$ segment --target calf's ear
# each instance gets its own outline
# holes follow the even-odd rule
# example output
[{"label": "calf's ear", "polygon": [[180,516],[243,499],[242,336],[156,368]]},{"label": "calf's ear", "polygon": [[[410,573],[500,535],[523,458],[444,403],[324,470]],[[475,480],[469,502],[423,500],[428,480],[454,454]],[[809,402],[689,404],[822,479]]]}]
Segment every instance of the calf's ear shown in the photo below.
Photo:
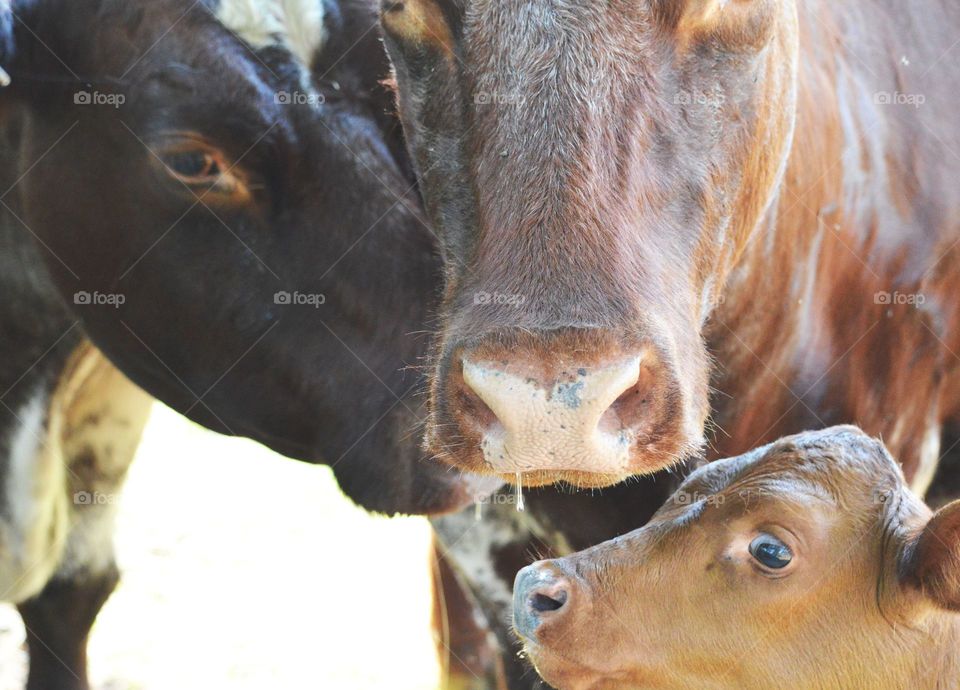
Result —
[{"label": "calf's ear", "polygon": [[909,540],[905,548],[901,564],[901,576],[905,584],[915,588],[941,608],[960,612],[960,499],[948,505],[936,512],[920,533]]}]

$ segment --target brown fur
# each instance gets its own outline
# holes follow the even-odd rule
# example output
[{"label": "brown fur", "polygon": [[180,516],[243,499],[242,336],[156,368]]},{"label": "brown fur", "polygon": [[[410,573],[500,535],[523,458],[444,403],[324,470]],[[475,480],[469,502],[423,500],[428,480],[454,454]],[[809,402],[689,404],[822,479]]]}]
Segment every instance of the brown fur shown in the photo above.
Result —
[{"label": "brown fur", "polygon": [[449,560],[442,555],[442,546],[435,542],[431,555],[433,595],[433,608],[432,623],[441,669],[441,690],[506,690],[505,681],[495,639],[477,607],[476,603],[461,583]]},{"label": "brown fur", "polygon": [[404,0],[391,2],[385,9],[383,22],[389,26],[391,31],[403,36],[406,40],[437,49],[447,57],[453,57],[453,39],[451,31],[436,0]]},{"label": "brown fur", "polygon": [[[661,403],[637,424],[656,424],[665,430],[652,444],[635,443],[629,471],[649,473],[709,439],[718,455],[730,455],[800,429],[853,421],[886,440],[919,490],[925,489],[935,468],[940,431],[960,413],[957,250],[960,197],[953,182],[960,173],[960,132],[956,125],[960,76],[948,58],[960,9],[934,0],[918,2],[727,2],[721,11],[709,0],[590,3],[444,2],[443,6],[457,21],[455,61],[410,56],[406,36],[385,26],[398,77],[400,110],[418,167],[428,211],[443,241],[447,270],[445,315],[432,389],[428,444],[442,460],[467,470],[485,468],[473,424],[484,419],[457,384],[462,355],[476,351],[514,366],[545,366],[564,359],[608,360],[618,352],[652,347],[663,367],[652,387]],[[589,467],[582,472],[534,474],[533,482],[567,479],[583,484],[609,483],[623,477],[586,477]],[[919,108],[877,102],[881,93],[922,94],[927,101]],[[473,296],[482,291],[523,296],[523,305],[477,304]],[[923,295],[922,304],[882,304],[877,294]],[[570,349],[570,334],[591,345],[586,352]],[[704,434],[711,410],[718,434]],[[677,411],[657,419],[671,399]]]}]

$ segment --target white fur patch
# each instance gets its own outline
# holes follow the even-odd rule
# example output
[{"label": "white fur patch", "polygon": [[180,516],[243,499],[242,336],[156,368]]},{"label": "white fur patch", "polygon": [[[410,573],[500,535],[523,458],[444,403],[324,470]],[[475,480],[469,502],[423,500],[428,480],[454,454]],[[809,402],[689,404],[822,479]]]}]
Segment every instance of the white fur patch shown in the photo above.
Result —
[{"label": "white fur patch", "polygon": [[17,603],[37,594],[43,587],[56,568],[67,532],[67,501],[62,460],[49,440],[47,421],[48,395],[38,391],[17,413],[17,426],[10,437],[7,475],[2,477],[3,499],[7,507],[6,519],[0,518],[0,600]]},{"label": "white fur patch", "polygon": [[20,526],[26,526],[31,518],[34,510],[33,480],[37,457],[40,447],[46,436],[45,422],[46,414],[46,395],[36,394],[17,413],[19,425],[13,432],[10,444],[9,471],[5,494],[9,512],[14,522]]},{"label": "white fur patch", "polygon": [[271,46],[284,47],[308,69],[317,51],[322,47],[325,38],[323,0],[222,0],[216,15],[222,24],[253,47],[259,49]]},{"label": "white fur patch", "polygon": [[942,427],[935,419],[931,419],[924,433],[919,454],[920,455],[918,468],[911,484],[911,488],[920,496],[924,496],[932,484],[940,461],[940,454]]},{"label": "white fur patch", "polygon": [[476,522],[472,510],[432,519],[431,522],[445,547],[440,550],[443,555],[449,554],[472,588],[490,604],[498,608],[501,620],[509,620],[512,608],[512,583],[505,582],[496,571],[494,560],[495,552],[516,542],[522,543],[527,535],[511,505],[499,510],[491,509],[481,522]]},{"label": "white fur patch", "polygon": [[430,519],[440,541],[442,554],[451,556],[458,569],[464,576],[472,591],[482,597],[489,606],[496,606],[498,610],[496,618],[500,622],[512,620],[512,581],[505,581],[496,569],[494,555],[504,549],[537,541],[549,547],[559,556],[571,554],[573,550],[563,534],[538,521],[529,512],[519,513],[513,505],[494,503],[484,512],[481,520],[477,521],[473,510],[469,509],[459,513]]},{"label": "white fur patch", "polygon": [[45,395],[35,395],[23,406],[18,415],[20,425],[14,430],[10,445],[10,471],[6,494],[7,505],[14,520],[23,524],[33,511],[33,493],[29,490],[32,485],[33,471],[41,444],[46,435],[45,422],[47,412]]},{"label": "white fur patch", "polygon": [[5,509],[0,515],[0,601],[20,602],[38,593],[52,577],[68,578],[78,571],[101,573],[113,563],[112,532],[117,500],[152,405],[152,399],[111,365],[100,352],[85,344],[73,354],[52,396],[41,389],[16,413],[18,425],[10,432],[7,473],[0,473],[0,503]]}]

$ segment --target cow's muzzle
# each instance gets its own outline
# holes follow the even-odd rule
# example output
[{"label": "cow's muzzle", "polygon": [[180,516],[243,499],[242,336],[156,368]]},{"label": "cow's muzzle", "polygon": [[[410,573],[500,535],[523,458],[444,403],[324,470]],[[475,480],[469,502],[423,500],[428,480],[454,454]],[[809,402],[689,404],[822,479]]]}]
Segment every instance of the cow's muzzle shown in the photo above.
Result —
[{"label": "cow's muzzle", "polygon": [[596,337],[580,339],[545,338],[515,346],[491,340],[478,346],[455,348],[440,376],[444,379],[436,422],[430,430],[431,448],[443,459],[470,471],[495,474],[511,481],[519,475],[521,483],[532,486],[567,480],[581,486],[606,486],[623,480],[630,476],[654,472],[681,459],[684,450],[695,444],[703,429],[688,423],[683,394],[675,371],[658,348],[647,342],[627,347]]}]

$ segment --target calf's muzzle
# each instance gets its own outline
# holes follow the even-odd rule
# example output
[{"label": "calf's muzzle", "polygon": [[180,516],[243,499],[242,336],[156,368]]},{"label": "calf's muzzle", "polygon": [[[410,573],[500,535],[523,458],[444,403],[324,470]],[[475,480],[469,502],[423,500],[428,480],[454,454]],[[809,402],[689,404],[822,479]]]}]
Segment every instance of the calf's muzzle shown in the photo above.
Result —
[{"label": "calf's muzzle", "polygon": [[536,640],[537,632],[541,628],[561,620],[569,609],[569,604],[574,588],[573,582],[554,563],[547,561],[540,561],[524,568],[517,575],[514,587],[514,626],[519,635],[529,640]]}]

